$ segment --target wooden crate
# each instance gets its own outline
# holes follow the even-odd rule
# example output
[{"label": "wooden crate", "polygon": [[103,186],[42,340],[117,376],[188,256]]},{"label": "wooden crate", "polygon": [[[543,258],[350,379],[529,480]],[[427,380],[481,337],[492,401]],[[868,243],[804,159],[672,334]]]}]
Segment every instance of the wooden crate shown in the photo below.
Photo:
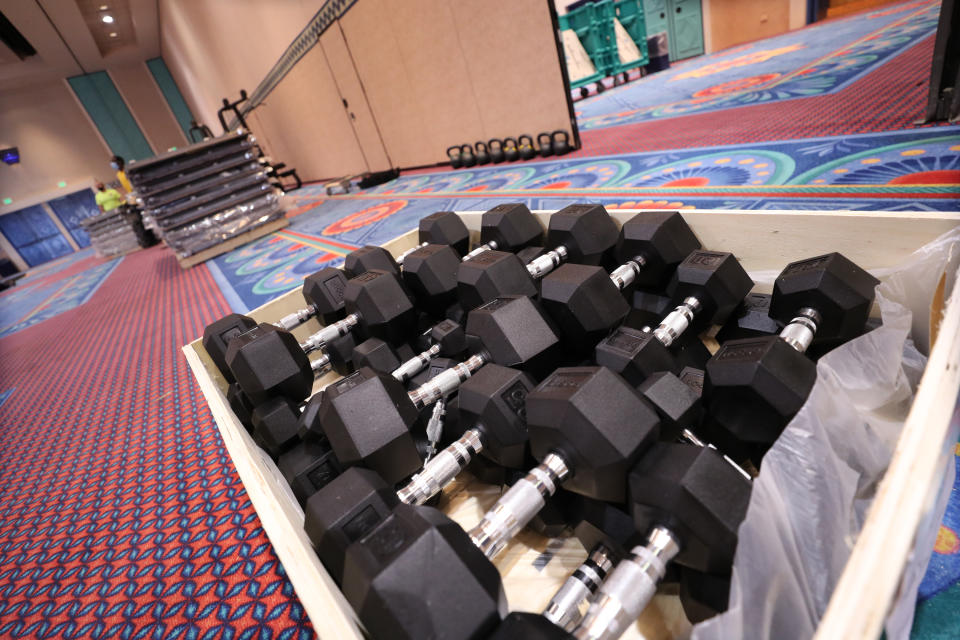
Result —
[{"label": "wooden crate", "polygon": [[[960,301],[946,307],[919,391],[868,519],[819,629],[817,638],[877,639],[887,610],[896,592],[920,522],[932,507],[957,435],[950,432],[950,420],[960,383]],[[960,213],[756,211],[699,211],[682,212],[704,246],[734,252],[748,271],[776,274],[786,263],[828,250],[839,251],[868,270],[895,266],[916,249],[960,224]],[[319,561],[302,529],[303,513],[273,462],[258,448],[230,410],[224,395],[227,385],[197,339],[182,348],[214,415],[222,436],[248,494],[305,609],[325,638],[362,638],[355,615]],[[587,553],[574,538],[553,542],[525,530],[496,560],[512,610],[540,611],[568,574],[577,567]],[[624,637],[655,639],[679,637],[690,629],[676,596],[662,592]],[[440,508],[466,528],[474,526],[501,491],[466,477],[445,493]],[[301,293],[296,289],[250,312],[257,321],[273,321],[305,305]],[[396,255],[416,244],[416,232],[406,233],[383,246]],[[480,212],[462,212],[461,216],[474,236],[479,236]],[[300,339],[320,328],[315,319],[293,330]],[[621,223],[638,210],[615,210],[610,213]],[[316,382],[315,392],[338,377],[330,373]],[[554,558],[538,571],[533,561],[550,555]],[[536,212],[544,224],[550,212]],[[757,290],[769,292],[769,284],[758,284]]]}]

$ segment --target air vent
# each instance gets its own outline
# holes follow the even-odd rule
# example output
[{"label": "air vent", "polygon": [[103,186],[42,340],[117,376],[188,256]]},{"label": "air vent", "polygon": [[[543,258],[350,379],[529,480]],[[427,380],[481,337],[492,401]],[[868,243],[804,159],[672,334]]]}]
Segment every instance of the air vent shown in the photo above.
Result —
[{"label": "air vent", "polygon": [[0,39],[20,60],[24,60],[29,57],[36,55],[37,51],[34,48],[4,15],[0,11]]}]

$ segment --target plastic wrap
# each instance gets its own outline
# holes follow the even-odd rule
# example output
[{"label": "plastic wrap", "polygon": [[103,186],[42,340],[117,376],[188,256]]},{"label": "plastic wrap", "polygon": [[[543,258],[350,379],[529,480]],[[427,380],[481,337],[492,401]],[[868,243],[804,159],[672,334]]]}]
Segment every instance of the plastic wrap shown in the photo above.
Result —
[{"label": "plastic wrap", "polygon": [[[908,261],[897,268],[874,273],[883,279],[876,292],[883,326],[841,346],[818,360],[818,378],[807,402],[765,457],[760,475],[755,479],[748,514],[740,529],[728,611],[696,626],[691,635],[696,640],[725,640],[731,638],[812,638],[862,527],[879,482],[888,465],[927,360],[910,339],[912,328],[925,351],[931,294],[960,242],[960,229],[955,229],[914,253]],[[917,533],[917,545],[888,619],[887,630],[890,639],[908,637],[918,585],[928,558],[945,504],[942,494],[937,507]]]},{"label": "plastic wrap", "polygon": [[175,229],[164,234],[165,241],[182,257],[187,257],[237,235],[278,218],[284,214],[277,193],[268,193],[267,195],[254,199]]}]

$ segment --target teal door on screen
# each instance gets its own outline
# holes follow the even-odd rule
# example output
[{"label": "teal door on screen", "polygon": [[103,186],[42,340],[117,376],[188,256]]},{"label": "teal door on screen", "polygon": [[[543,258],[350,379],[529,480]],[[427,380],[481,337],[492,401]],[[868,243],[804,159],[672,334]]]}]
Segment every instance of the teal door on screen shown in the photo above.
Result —
[{"label": "teal door on screen", "polygon": [[122,156],[127,162],[153,157],[154,153],[123,99],[106,71],[102,71],[68,78],[70,86],[114,155]]}]

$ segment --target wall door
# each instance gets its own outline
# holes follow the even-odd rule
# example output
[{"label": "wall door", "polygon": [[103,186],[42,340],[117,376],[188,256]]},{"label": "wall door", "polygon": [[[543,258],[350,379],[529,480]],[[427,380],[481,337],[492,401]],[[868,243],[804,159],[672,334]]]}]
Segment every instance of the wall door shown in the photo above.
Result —
[{"label": "wall door", "polygon": [[671,25],[670,34],[670,59],[679,60],[703,54],[704,50],[701,0],[670,0],[671,11],[669,13]]},{"label": "wall door", "polygon": [[648,36],[662,31],[667,33],[670,60],[675,61],[702,54],[704,50],[702,17],[701,0],[643,0]]}]

